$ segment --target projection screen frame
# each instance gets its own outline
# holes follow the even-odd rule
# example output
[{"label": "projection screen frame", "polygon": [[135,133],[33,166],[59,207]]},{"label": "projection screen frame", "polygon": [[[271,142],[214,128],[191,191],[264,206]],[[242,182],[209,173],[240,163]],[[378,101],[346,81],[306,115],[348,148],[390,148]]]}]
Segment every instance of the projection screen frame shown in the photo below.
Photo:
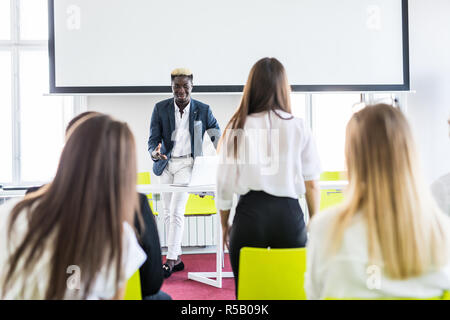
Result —
[{"label": "projection screen frame", "polygon": [[[129,93],[133,94],[160,93],[172,93],[171,86],[84,86],[78,87],[70,86],[56,86],[55,71],[55,46],[54,11],[54,0],[48,0],[48,11],[49,39],[48,43],[49,59],[49,82],[50,94],[106,94]],[[408,0],[401,0],[402,4],[402,38],[403,70],[403,84],[399,84],[341,85],[291,85],[292,92],[338,92],[345,91],[364,92],[381,91],[385,92],[404,91],[410,91],[409,45]],[[195,85],[193,89],[193,93],[225,93],[242,92],[244,87],[243,85]]]}]

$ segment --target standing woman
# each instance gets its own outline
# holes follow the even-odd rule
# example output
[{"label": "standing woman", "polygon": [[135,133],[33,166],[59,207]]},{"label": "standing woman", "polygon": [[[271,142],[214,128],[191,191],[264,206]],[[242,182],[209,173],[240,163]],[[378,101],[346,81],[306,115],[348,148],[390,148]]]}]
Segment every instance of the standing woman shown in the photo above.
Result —
[{"label": "standing woman", "polygon": [[450,267],[449,218],[440,211],[432,198],[430,190],[421,178],[409,125],[400,110],[388,105],[381,104],[373,106],[369,106],[354,114],[347,126],[345,151],[349,181],[346,199],[342,205],[320,213],[310,223],[307,257],[306,291],[308,299],[338,298],[428,298],[442,296],[445,291],[450,289]]},{"label": "standing woman", "polygon": [[146,255],[139,246],[132,227],[135,209],[137,208],[135,140],[127,124],[117,121],[105,115],[98,115],[74,124],[61,155],[59,164],[55,177],[51,183],[28,195],[20,202],[10,202],[0,208],[0,296],[4,299],[101,299],[122,298],[126,281],[145,261]]},{"label": "standing woman", "polygon": [[[219,144],[219,162],[217,181],[216,206],[220,209],[224,243],[227,244],[229,231],[228,220],[234,193],[240,195],[229,239],[230,258],[235,280],[237,293],[240,249],[244,246],[282,248],[304,247],[307,239],[303,214],[298,201],[298,196],[306,193],[307,204],[311,217],[318,210],[320,198],[318,180],[321,172],[318,155],[312,135],[301,119],[291,116],[290,88],[283,65],[276,58],[262,58],[251,69],[240,106],[230,120]],[[289,268],[289,260],[285,266]]]}]

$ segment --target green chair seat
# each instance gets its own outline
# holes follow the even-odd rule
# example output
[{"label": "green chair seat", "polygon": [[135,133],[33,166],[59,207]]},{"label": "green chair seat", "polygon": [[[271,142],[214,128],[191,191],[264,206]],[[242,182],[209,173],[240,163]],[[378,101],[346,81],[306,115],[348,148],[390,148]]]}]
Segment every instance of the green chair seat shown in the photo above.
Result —
[{"label": "green chair seat", "polygon": [[141,284],[139,270],[137,270],[130,278],[127,282],[125,290],[124,300],[142,300]]},{"label": "green chair seat", "polygon": [[199,216],[216,214],[217,210],[215,204],[214,197],[207,195],[202,198],[199,196],[194,194],[190,194],[186,205],[185,212],[185,216],[194,216],[199,215]]},{"label": "green chair seat", "polygon": [[238,300],[306,300],[306,295],[304,288],[304,275],[306,268],[306,248],[277,249],[257,248],[243,247],[240,252],[238,290]]},{"label": "green chair seat", "polygon": [[[185,216],[200,216],[216,214],[217,212],[213,196],[207,195],[202,198],[199,196],[194,194],[190,194],[186,205],[185,212]],[[151,184],[150,173],[148,172],[142,172],[138,174],[137,185],[147,184]],[[151,208],[154,215],[158,215],[158,211],[153,209],[153,196],[150,192],[147,196],[149,200],[149,204]]]}]

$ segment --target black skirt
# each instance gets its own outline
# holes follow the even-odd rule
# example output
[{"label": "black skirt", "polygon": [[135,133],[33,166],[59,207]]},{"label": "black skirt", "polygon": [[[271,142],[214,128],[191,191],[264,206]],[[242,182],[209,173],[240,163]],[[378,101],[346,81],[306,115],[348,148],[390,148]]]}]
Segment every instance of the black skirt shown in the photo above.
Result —
[{"label": "black skirt", "polygon": [[302,211],[298,199],[286,197],[277,197],[266,193],[262,191],[251,191],[239,198],[239,199],[230,233],[230,259],[235,281],[236,289],[237,294],[239,262],[239,255],[242,247],[279,248],[292,248],[305,247],[307,239],[307,234]]}]

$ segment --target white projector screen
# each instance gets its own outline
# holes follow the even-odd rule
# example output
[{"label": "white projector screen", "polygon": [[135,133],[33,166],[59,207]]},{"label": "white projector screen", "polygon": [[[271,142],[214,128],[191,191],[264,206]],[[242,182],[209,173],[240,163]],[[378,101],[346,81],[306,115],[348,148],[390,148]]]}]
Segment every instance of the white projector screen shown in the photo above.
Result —
[{"label": "white projector screen", "polygon": [[285,66],[293,91],[386,91],[409,90],[408,26],[407,0],[170,0],[49,0],[50,93],[93,93],[170,92],[170,71],[181,66],[191,69],[194,75],[194,92],[240,92],[245,84],[251,66],[259,59],[268,56],[277,58]]}]

